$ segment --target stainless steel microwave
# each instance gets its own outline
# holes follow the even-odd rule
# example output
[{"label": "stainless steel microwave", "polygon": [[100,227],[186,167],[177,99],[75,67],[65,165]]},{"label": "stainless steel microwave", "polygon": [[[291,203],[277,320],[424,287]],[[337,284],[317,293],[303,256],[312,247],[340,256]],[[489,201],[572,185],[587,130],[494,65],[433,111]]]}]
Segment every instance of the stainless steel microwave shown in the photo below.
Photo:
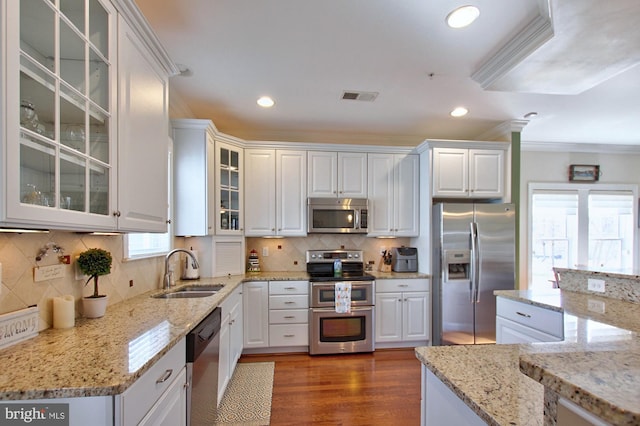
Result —
[{"label": "stainless steel microwave", "polygon": [[308,233],[368,233],[368,200],[359,198],[308,198]]}]

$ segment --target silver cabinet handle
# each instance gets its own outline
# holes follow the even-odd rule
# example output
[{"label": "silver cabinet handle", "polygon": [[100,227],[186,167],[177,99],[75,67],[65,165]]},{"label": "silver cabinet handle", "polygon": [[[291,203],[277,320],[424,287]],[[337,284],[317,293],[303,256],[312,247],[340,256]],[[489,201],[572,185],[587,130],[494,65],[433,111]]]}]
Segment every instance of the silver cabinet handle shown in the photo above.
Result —
[{"label": "silver cabinet handle", "polygon": [[531,318],[531,315],[527,314],[517,311],[516,310],[516,314],[526,318]]},{"label": "silver cabinet handle", "polygon": [[402,287],[409,287],[409,285],[407,284],[400,284],[397,286]]},{"label": "silver cabinet handle", "polygon": [[294,304],[297,302],[289,301],[287,301],[283,303],[287,304]]},{"label": "silver cabinet handle", "polygon": [[296,317],[294,316],[288,315],[290,316],[286,316],[283,318],[288,319],[293,319]]},{"label": "silver cabinet handle", "polygon": [[283,289],[288,290],[296,290],[296,287],[286,287]]},{"label": "silver cabinet handle", "polygon": [[295,335],[291,334],[287,334],[282,337],[295,337]]},{"label": "silver cabinet handle", "polygon": [[160,384],[163,383],[169,379],[169,378],[172,374],[173,370],[171,369],[167,369],[163,375],[157,380],[156,379],[156,384]]}]

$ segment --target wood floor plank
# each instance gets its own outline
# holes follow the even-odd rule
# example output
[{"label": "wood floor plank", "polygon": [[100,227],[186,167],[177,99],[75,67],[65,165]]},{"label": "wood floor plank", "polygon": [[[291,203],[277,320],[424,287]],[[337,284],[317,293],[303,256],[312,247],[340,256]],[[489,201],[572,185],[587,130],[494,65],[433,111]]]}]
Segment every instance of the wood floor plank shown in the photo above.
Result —
[{"label": "wood floor plank", "polygon": [[380,350],[373,353],[311,356],[303,354],[261,355],[243,356],[239,362],[254,362],[275,361],[275,367],[271,417],[271,426],[304,424],[353,426],[366,425],[418,425],[420,421],[420,363],[416,358],[413,349],[400,350]]}]

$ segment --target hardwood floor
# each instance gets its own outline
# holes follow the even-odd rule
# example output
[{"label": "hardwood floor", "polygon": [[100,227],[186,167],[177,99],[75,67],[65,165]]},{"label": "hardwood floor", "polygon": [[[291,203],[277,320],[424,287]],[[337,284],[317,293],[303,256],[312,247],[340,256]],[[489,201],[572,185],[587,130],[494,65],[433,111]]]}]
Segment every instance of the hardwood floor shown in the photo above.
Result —
[{"label": "hardwood floor", "polygon": [[239,362],[256,362],[275,361],[275,368],[271,415],[271,426],[304,424],[353,426],[358,425],[420,425],[420,362],[416,359],[413,349],[380,350],[373,353],[363,354],[309,356],[305,354],[255,355],[243,356]]}]

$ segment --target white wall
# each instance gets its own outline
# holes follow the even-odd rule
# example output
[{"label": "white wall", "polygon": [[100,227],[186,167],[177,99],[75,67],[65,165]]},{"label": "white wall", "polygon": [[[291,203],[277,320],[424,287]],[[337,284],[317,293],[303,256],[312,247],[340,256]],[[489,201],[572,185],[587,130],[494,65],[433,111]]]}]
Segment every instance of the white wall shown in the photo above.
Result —
[{"label": "white wall", "polygon": [[640,150],[635,148],[636,153],[630,148],[621,153],[615,146],[611,148],[612,153],[563,151],[555,147],[553,152],[549,151],[528,151],[525,146],[521,155],[521,174],[520,189],[521,193],[520,238],[520,287],[524,289],[528,285],[529,233],[528,213],[529,209],[528,190],[529,183],[547,182],[568,183],[569,169],[571,164],[599,165],[601,173],[600,180],[594,184],[640,184]]}]

